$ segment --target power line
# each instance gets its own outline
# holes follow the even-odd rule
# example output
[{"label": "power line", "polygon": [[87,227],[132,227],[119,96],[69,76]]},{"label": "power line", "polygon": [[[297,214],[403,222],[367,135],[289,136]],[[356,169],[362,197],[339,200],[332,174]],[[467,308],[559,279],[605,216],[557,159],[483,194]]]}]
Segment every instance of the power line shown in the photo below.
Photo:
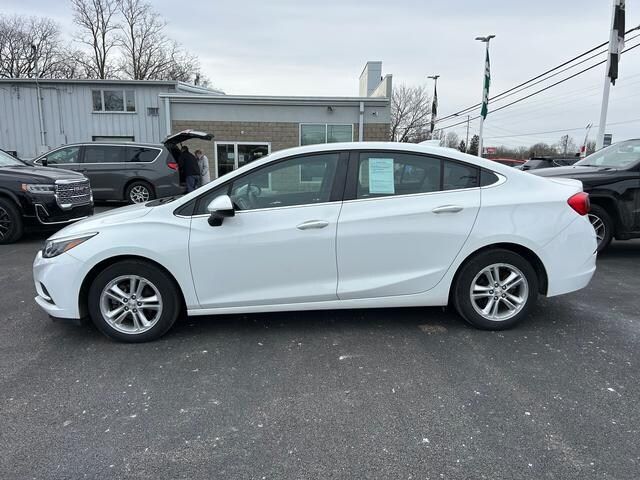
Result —
[{"label": "power line", "polygon": [[[490,98],[489,101],[493,101],[527,84],[539,79],[544,76],[575,61],[576,60],[606,45],[608,45],[609,41],[607,41],[575,57],[530,79],[498,94]],[[482,104],[478,103],[476,104],[444,117],[437,120],[440,122],[465,113],[478,107]],[[630,29],[624,33],[625,35],[640,28],[640,26]],[[604,51],[596,55],[596,56],[606,52]],[[639,35],[637,35],[631,38],[635,38]]]},{"label": "power line", "polygon": [[[503,109],[518,103],[540,93],[541,93],[553,87],[565,82],[594,68],[608,61],[605,59],[584,69],[543,88],[518,99],[489,111],[493,114]],[[468,121],[466,120],[448,126],[438,127],[441,129],[448,129],[465,123]],[[627,48],[621,53],[625,53],[639,46],[640,46],[640,43]],[[469,120],[474,120],[480,118],[480,115],[478,115]]]},{"label": "power line", "polygon": [[[579,130],[583,130],[586,128],[584,126],[582,127],[570,128],[554,130],[539,132],[534,132],[514,135],[494,136],[485,138],[497,139],[502,138],[511,138],[527,136],[534,136],[543,134],[558,133]],[[633,123],[640,122],[640,118],[617,122],[608,122],[605,126],[612,126]],[[596,127],[599,125],[594,125],[591,127]]]}]

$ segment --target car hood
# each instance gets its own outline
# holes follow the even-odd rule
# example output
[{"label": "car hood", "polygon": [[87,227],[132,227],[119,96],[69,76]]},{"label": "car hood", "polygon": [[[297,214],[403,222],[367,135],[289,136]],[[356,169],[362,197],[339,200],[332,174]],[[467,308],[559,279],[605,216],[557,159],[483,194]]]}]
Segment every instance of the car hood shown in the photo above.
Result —
[{"label": "car hood", "polygon": [[563,177],[580,179],[585,178],[599,177],[605,175],[610,175],[618,170],[607,167],[575,166],[558,167],[546,168],[527,170],[528,173],[539,176],[548,177]]},{"label": "car hood", "polygon": [[53,168],[33,166],[26,166],[12,166],[0,167],[0,173],[7,173],[16,177],[21,177],[27,181],[37,183],[52,183],[58,180],[65,180],[74,179],[81,180],[87,178],[80,173],[68,170]]},{"label": "car hood", "polygon": [[150,213],[154,209],[141,204],[135,204],[129,206],[118,208],[94,215],[88,218],[69,225],[56,233],[49,238],[54,239],[94,232],[98,232],[105,227],[116,224],[122,224],[137,220]]}]

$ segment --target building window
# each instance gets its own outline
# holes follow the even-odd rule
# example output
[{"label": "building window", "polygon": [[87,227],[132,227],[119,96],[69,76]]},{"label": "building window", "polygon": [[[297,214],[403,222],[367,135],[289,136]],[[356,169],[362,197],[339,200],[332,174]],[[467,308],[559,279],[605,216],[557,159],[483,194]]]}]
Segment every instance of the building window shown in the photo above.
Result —
[{"label": "building window", "polygon": [[136,112],[135,97],[135,92],[132,90],[115,90],[106,89],[102,90],[92,90],[92,96],[93,112]]},{"label": "building window", "polygon": [[300,145],[304,146],[308,145],[325,143],[348,142],[353,141],[353,124],[300,124]]},{"label": "building window", "polygon": [[150,116],[158,116],[159,114],[159,107],[147,107],[147,115]]}]

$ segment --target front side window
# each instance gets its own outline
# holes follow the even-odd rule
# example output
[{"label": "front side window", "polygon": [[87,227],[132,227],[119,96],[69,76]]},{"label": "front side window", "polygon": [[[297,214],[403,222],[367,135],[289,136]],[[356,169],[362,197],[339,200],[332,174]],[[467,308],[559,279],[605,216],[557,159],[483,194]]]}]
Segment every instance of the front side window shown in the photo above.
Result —
[{"label": "front side window", "polygon": [[135,98],[135,94],[134,90],[105,89],[103,90],[92,90],[92,104],[94,112],[136,112]]},{"label": "front side window", "polygon": [[301,146],[326,143],[349,142],[353,140],[353,124],[300,124],[300,142]]},{"label": "front side window", "polygon": [[101,163],[119,163],[123,161],[123,148],[116,146],[90,145],[85,147],[84,158],[84,163],[90,163],[94,164]]},{"label": "front side window", "polygon": [[[229,194],[236,210],[252,210],[256,209],[314,204],[329,201],[335,175],[339,153],[324,153],[297,157],[261,167],[229,183],[211,190],[199,199],[196,209],[195,214],[207,214],[206,206],[215,198],[220,195]],[[313,182],[302,181],[302,171],[313,172]]]},{"label": "front side window", "polygon": [[68,147],[56,151],[51,153],[46,156],[48,166],[49,165],[58,165],[73,164],[78,163],[79,147]]}]

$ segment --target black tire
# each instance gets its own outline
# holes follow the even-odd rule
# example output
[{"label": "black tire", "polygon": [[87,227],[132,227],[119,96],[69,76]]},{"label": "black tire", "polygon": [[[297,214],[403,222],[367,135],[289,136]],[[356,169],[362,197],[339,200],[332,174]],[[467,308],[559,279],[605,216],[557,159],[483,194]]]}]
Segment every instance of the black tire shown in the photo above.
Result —
[{"label": "black tire", "polygon": [[13,201],[9,199],[0,197],[0,244],[9,244],[17,241],[22,237],[24,229],[22,218],[19,210]]},{"label": "black tire", "polygon": [[127,186],[125,194],[125,200],[130,204],[143,203],[147,201],[155,199],[155,193],[153,188],[151,184],[145,181],[134,181]]},{"label": "black tire", "polygon": [[612,241],[614,225],[611,215],[602,207],[598,205],[591,205],[589,214],[589,219],[593,226],[598,236],[598,242],[597,251],[600,252],[606,249]]},{"label": "black tire", "polygon": [[[492,249],[480,253],[470,259],[463,265],[458,273],[453,290],[453,304],[460,315],[469,323],[478,328],[488,330],[504,330],[512,327],[526,317],[535,304],[538,294],[538,280],[536,272],[532,265],[523,257],[511,251],[503,249]],[[488,267],[497,264],[505,265],[500,268],[501,280],[506,280],[510,268],[520,271],[525,281],[514,288],[503,291],[501,284],[494,290],[487,290],[484,294],[488,296],[475,301],[475,308],[471,293],[472,285],[476,282],[486,282],[489,287],[488,277],[480,275]],[[479,313],[476,308],[486,307],[492,298],[504,312],[504,319],[492,319]],[[521,307],[517,307],[512,316],[508,314],[507,301],[511,302],[511,298],[505,296],[510,294],[516,296],[521,297],[523,302]],[[501,292],[496,296],[491,296],[498,292]],[[526,283],[526,292],[524,286]]]},{"label": "black tire", "polygon": [[[178,292],[178,288],[173,279],[160,268],[151,263],[137,260],[124,260],[109,266],[99,273],[91,285],[88,294],[88,307],[91,319],[97,328],[104,334],[113,339],[124,342],[137,343],[155,340],[164,335],[172,326],[180,314],[182,304]],[[161,309],[158,317],[150,328],[139,333],[132,331],[127,332],[119,331],[106,320],[101,310],[101,296],[104,289],[113,281],[120,277],[131,275],[141,277],[151,284],[157,291],[155,295],[159,294]],[[129,328],[129,322],[133,330],[133,312],[129,312],[129,316],[120,324],[122,328]],[[130,296],[132,292],[125,292]]]}]

